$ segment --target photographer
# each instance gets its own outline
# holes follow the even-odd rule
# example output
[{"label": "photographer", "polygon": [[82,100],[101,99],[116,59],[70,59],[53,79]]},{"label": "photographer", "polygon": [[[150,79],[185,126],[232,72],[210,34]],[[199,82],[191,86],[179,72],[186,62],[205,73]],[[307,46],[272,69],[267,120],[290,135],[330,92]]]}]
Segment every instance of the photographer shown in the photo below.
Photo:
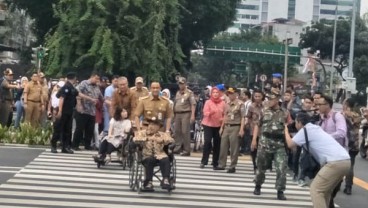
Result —
[{"label": "photographer", "polygon": [[346,150],[329,134],[324,131],[321,127],[311,123],[311,117],[306,113],[302,112],[297,115],[295,126],[298,130],[298,132],[292,139],[289,133],[288,129],[285,125],[285,136],[286,142],[289,148],[294,149],[298,146],[303,146],[305,149],[306,139],[306,134],[307,136],[309,145],[309,152],[313,157],[321,166],[321,168],[315,177],[310,188],[310,192],[314,208],[328,208],[330,203],[331,195],[334,189],[349,171],[350,167],[350,157]]}]

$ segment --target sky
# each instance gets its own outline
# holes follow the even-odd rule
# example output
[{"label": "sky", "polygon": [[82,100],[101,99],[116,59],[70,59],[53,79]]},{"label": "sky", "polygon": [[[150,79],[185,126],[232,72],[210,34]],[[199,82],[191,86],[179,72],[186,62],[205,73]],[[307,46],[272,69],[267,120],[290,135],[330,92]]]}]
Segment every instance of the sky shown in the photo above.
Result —
[{"label": "sky", "polygon": [[368,0],[361,0],[361,9],[360,14],[362,15],[367,12],[368,12]]}]

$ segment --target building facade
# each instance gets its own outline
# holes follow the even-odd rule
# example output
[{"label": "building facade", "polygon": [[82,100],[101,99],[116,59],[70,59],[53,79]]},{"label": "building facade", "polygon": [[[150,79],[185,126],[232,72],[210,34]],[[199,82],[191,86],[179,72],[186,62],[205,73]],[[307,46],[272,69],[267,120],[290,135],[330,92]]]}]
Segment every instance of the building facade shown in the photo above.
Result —
[{"label": "building facade", "polygon": [[[260,24],[271,22],[276,19],[281,19],[298,20],[309,24],[313,21],[317,21],[321,19],[327,19],[334,20],[337,6],[337,13],[339,17],[350,17],[351,15],[354,0],[243,0],[238,3],[236,19],[233,26],[228,29],[228,32],[233,33],[241,32],[239,30],[245,30]],[[358,16],[360,9],[360,0],[357,0],[357,8]]]}]

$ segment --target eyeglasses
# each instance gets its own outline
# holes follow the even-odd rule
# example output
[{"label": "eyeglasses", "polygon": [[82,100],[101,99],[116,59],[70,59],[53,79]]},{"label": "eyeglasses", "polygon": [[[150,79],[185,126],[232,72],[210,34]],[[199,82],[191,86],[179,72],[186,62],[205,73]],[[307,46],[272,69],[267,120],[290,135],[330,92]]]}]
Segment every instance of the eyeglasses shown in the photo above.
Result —
[{"label": "eyeglasses", "polygon": [[317,106],[327,105],[327,103],[320,103],[318,104],[314,104]]}]

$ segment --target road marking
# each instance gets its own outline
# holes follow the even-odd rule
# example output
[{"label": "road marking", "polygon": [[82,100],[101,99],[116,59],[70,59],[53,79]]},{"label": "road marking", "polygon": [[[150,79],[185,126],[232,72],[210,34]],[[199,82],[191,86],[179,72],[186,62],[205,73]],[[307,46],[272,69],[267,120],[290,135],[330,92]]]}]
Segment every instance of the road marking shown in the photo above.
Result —
[{"label": "road marking", "polygon": [[368,190],[368,182],[365,181],[356,177],[354,177],[353,181],[355,185],[356,185],[366,190]]}]

